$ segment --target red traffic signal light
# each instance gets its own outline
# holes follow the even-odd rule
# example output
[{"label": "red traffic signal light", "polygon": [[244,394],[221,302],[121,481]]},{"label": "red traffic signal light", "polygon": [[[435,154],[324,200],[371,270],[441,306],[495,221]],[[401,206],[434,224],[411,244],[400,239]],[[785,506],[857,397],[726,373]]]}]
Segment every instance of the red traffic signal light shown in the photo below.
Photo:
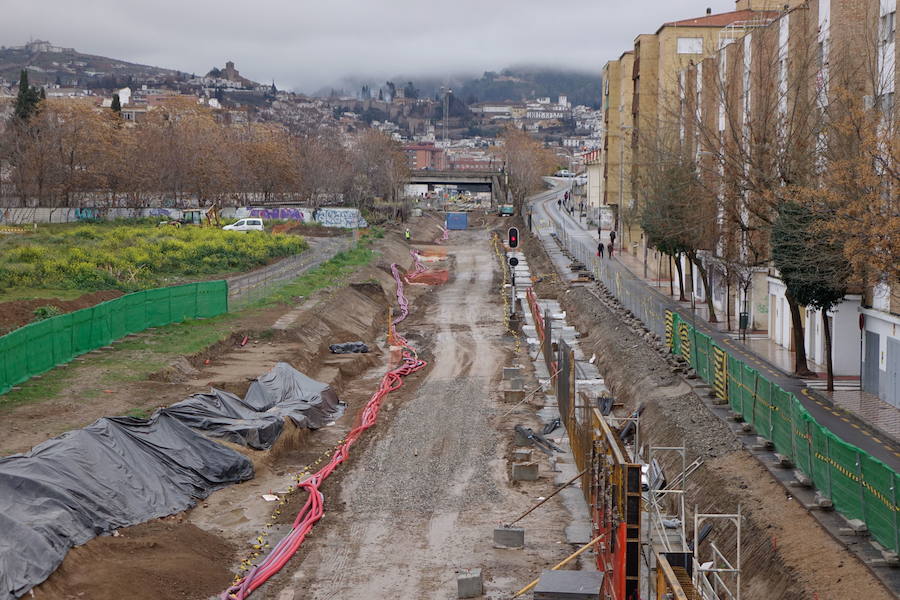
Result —
[{"label": "red traffic signal light", "polygon": [[518,247],[519,239],[519,232],[517,228],[513,227],[514,228],[509,228],[508,235],[508,244],[510,248],[514,248]]}]

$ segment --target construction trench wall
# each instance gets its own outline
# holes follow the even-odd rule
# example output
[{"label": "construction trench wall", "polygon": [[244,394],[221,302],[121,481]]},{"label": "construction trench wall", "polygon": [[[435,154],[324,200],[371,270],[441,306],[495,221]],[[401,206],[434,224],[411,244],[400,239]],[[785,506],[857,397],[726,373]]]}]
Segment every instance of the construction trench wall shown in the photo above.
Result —
[{"label": "construction trench wall", "polygon": [[[887,598],[893,597],[855,557],[835,542],[745,450],[727,425],[712,413],[675,370],[683,368],[657,350],[657,341],[635,320],[631,320],[615,302],[605,302],[585,287],[568,288],[559,279],[539,240],[529,234],[522,247],[539,281],[534,285],[540,298],[556,297],[583,338],[579,342],[586,354],[596,353],[598,367],[616,399],[624,404],[620,416],[642,404],[646,407],[640,423],[641,445],[688,446],[688,462],[701,456],[704,465],[687,479],[686,494],[688,537],[692,536],[694,506],[704,513],[734,513],[740,504],[744,515],[742,537],[742,597],[753,599],[792,599],[860,597]],[[734,528],[718,522],[699,553],[705,558],[711,541],[733,561],[735,543]],[[676,474],[681,470],[681,458],[671,453],[657,456],[667,474]]]}]

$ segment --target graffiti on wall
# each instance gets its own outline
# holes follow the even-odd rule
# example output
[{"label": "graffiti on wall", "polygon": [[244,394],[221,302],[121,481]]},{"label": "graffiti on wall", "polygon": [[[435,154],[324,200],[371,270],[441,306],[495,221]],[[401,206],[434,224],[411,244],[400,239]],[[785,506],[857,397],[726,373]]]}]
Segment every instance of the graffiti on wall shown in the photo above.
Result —
[{"label": "graffiti on wall", "polygon": [[355,227],[363,228],[369,226],[357,208],[320,208],[316,214],[316,221],[324,226],[329,227],[354,228]]},{"label": "graffiti on wall", "polygon": [[247,216],[254,217],[258,217],[264,219],[278,219],[291,220],[303,222],[307,221],[305,209],[293,207],[281,207],[277,208],[250,208]]},{"label": "graffiti on wall", "polygon": [[355,208],[331,207],[320,208],[315,210],[303,207],[275,207],[271,208],[259,207],[245,207],[237,209],[234,213],[235,218],[257,217],[267,220],[290,220],[304,222],[316,222],[326,227],[347,228],[363,228],[369,225],[361,215],[359,210]]},{"label": "graffiti on wall", "polygon": [[100,217],[100,213],[97,208],[89,207],[83,208],[75,208],[75,212],[74,216],[76,221],[87,220],[92,220],[96,219]]}]

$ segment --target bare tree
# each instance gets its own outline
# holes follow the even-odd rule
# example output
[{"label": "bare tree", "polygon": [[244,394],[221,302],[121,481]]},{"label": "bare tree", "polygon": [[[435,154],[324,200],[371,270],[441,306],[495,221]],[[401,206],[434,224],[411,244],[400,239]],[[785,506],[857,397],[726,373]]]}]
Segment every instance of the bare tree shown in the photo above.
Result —
[{"label": "bare tree", "polygon": [[552,173],[556,165],[556,157],[525,131],[515,127],[509,127],[501,134],[502,146],[497,150],[504,162],[514,202],[521,206],[527,197],[543,189],[545,185],[542,178]]}]

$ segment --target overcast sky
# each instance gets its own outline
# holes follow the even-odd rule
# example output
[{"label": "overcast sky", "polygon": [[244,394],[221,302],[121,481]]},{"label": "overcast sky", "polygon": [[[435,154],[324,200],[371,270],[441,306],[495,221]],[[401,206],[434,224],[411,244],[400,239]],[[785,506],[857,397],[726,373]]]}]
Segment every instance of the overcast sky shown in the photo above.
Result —
[{"label": "overcast sky", "polygon": [[281,88],[312,91],[351,75],[378,79],[396,76],[474,74],[520,64],[556,65],[599,73],[604,63],[631,46],[636,34],[655,31],[664,21],[701,16],[709,6],[715,13],[733,10],[734,0],[446,0],[440,3],[429,0],[253,0],[155,0],[149,3],[126,0],[32,0],[6,3],[0,23],[0,44],[21,45],[33,37],[92,54],[200,74],[231,59],[244,76],[260,82],[275,81]]}]

